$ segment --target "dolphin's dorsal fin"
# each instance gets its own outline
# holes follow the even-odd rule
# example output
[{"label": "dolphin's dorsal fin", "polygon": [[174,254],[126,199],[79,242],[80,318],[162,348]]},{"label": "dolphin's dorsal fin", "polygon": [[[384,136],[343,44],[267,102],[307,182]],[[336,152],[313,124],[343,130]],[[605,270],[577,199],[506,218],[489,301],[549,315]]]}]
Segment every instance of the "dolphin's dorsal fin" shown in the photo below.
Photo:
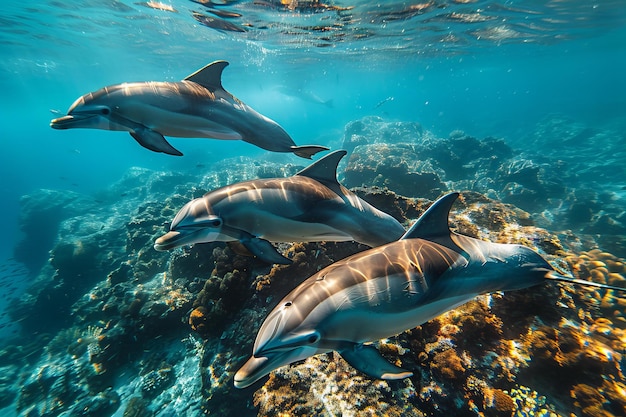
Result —
[{"label": "dolphin's dorsal fin", "polygon": [[452,192],[438,199],[425,211],[405,234],[400,239],[415,239],[419,238],[429,240],[433,240],[433,238],[449,238],[451,232],[449,228],[448,219],[451,208],[453,204],[459,196],[459,192]]},{"label": "dolphin's dorsal fin", "polygon": [[216,61],[209,64],[190,75],[183,80],[187,81],[191,81],[213,90],[220,89],[224,89],[222,86],[221,79],[222,73],[225,67],[229,65],[228,61],[219,60],[221,61]]},{"label": "dolphin's dorsal fin", "polygon": [[325,185],[338,194],[341,195],[341,187],[337,180],[337,168],[340,161],[348,152],[344,150],[337,150],[326,155],[322,158],[295,174],[296,175],[308,177],[316,180]]}]

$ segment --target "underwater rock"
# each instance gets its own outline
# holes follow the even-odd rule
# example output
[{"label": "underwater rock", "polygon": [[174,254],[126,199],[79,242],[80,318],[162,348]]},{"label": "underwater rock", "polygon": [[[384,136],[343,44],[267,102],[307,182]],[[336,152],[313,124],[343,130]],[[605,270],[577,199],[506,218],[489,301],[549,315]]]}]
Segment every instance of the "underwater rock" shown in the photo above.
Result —
[{"label": "underwater rock", "polygon": [[523,209],[528,210],[536,211],[545,206],[546,196],[553,198],[557,198],[563,196],[566,190],[565,184],[562,179],[554,169],[553,164],[540,164],[536,163],[527,157],[522,157],[522,159],[514,159],[502,165],[496,170],[494,178],[495,183],[501,190],[501,197],[503,201],[513,204]]},{"label": "underwater rock", "polygon": [[139,396],[135,396],[130,398],[127,403],[122,417],[144,417],[151,416],[154,414],[148,409],[149,401]]},{"label": "underwater rock", "polygon": [[80,396],[84,397],[86,393],[82,387],[73,385],[78,376],[76,372],[66,359],[63,364],[41,364],[36,373],[26,378],[22,381],[22,387],[17,398],[16,409],[24,414],[48,412],[57,414],[66,407],[64,404],[71,404]]},{"label": "underwater rock", "polygon": [[[10,406],[11,404],[18,395],[19,389],[14,385],[16,380],[18,380],[20,371],[14,363],[13,365],[0,366],[0,412],[6,407]],[[4,354],[4,352],[0,352],[0,353]]]},{"label": "underwater rock", "polygon": [[501,139],[489,137],[479,140],[460,131],[456,131],[451,133],[449,138],[439,140],[431,138],[415,150],[422,160],[427,159],[437,168],[442,170],[445,174],[445,179],[449,181],[460,181],[469,178],[478,178],[494,171],[505,161],[513,155],[513,150]]},{"label": "underwater rock", "polygon": [[255,177],[260,179],[267,178],[277,178],[293,176],[299,171],[306,167],[303,165],[286,164],[284,165],[262,165],[257,167],[257,171]]},{"label": "underwater rock", "polygon": [[268,273],[258,275],[252,284],[257,296],[267,300],[277,302],[303,280],[324,267],[338,260],[368,248],[368,246],[354,242],[305,242],[292,244],[285,252],[287,257],[293,261],[290,265],[273,265]]},{"label": "underwater rock", "polygon": [[[146,196],[156,197],[170,193],[175,182],[189,177],[185,175],[166,174],[133,167],[121,180],[97,195],[95,205],[86,208],[83,199],[78,198],[66,203],[65,212],[74,214],[59,223],[57,241],[50,251],[49,263],[40,270],[34,285],[29,288],[27,295],[11,313],[34,331],[51,331],[67,325],[73,304],[92,287],[104,279],[121,293],[112,298],[108,292],[113,289],[102,286],[99,292],[90,293],[99,310],[83,311],[84,317],[98,317],[107,318],[107,314],[96,313],[101,310],[109,313],[123,311],[127,314],[141,307],[136,300],[130,301],[127,307],[119,307],[118,302],[127,291],[123,284],[146,282],[165,269],[167,255],[156,252],[152,247],[154,238],[160,234],[174,212],[173,205],[181,204],[187,198],[176,194],[154,201],[145,201]],[[156,314],[153,306],[146,310],[149,314]],[[123,187],[135,187],[123,191]]]},{"label": "underwater rock", "polygon": [[[517,138],[517,143],[529,149],[535,149],[540,155],[531,158],[549,165],[548,175],[559,178],[561,182],[567,185],[567,191],[561,195],[548,195],[556,203],[554,207],[548,206],[550,219],[542,218],[541,227],[572,229],[579,234],[583,233],[598,234],[593,238],[606,249],[622,257],[626,257],[626,248],[623,240],[625,197],[623,191],[623,179],[626,175],[626,150],[623,145],[624,141],[623,132],[618,128],[609,128],[599,129],[559,114],[549,114],[523,137]],[[551,146],[546,146],[548,140]]]},{"label": "underwater rock", "polygon": [[41,189],[20,198],[20,212],[19,225],[24,237],[16,246],[14,250],[14,256],[16,260],[22,263],[33,272],[38,271],[45,263],[48,257],[48,253],[58,233],[61,222],[66,219],[82,213],[91,211],[98,204],[90,198],[75,192],[64,190],[55,190]]},{"label": "underwater rock", "polygon": [[[343,415],[367,416],[372,415],[401,416],[408,412],[412,415],[424,415],[417,409],[412,407],[411,400],[416,398],[415,390],[410,380],[394,382],[370,380],[359,375],[337,355],[331,353],[307,359],[308,366],[284,367],[272,373],[266,383],[254,393],[254,404],[258,409],[258,415],[308,415],[326,416]],[[410,394],[405,397],[399,394],[405,390]]]},{"label": "underwater rock", "polygon": [[210,313],[204,306],[199,306],[194,309],[190,314],[189,319],[189,324],[192,329],[193,330],[202,336],[207,338],[210,333],[210,327],[209,327],[211,323],[208,317]]},{"label": "underwater rock", "polygon": [[198,187],[206,192],[231,184],[257,178],[257,174],[276,172],[288,171],[292,169],[290,165],[279,164],[266,161],[261,163],[257,160],[247,157],[236,157],[222,160],[216,163],[209,172],[204,175],[197,185]]},{"label": "underwater rock", "polygon": [[[49,266],[41,271],[36,281],[38,285],[30,287],[28,296],[21,301],[20,307],[13,313],[32,328],[41,331],[50,331],[65,325],[70,313],[72,304],[76,301],[90,288],[106,276],[106,271],[112,270],[115,265],[126,259],[123,240],[119,238],[119,230],[103,227],[99,219],[86,215],[79,219],[74,218],[63,221],[59,231],[66,238],[57,243],[50,252]],[[76,226],[80,231],[75,234],[71,232]]]},{"label": "underwater rock", "polygon": [[173,251],[170,255],[168,265],[168,275],[174,280],[181,279],[185,279],[189,281],[203,281],[209,277],[215,267],[215,259],[212,254],[215,248],[224,246],[224,244],[216,243],[203,243],[194,245],[190,248],[184,248],[178,251]]},{"label": "underwater rock", "polygon": [[141,398],[152,399],[162,392],[163,390],[172,385],[174,381],[174,377],[172,367],[166,366],[160,369],[149,371],[143,378],[141,390],[143,397]]},{"label": "underwater rock", "polygon": [[[177,194],[189,192],[198,180],[199,174],[193,172],[167,171],[154,171],[149,169],[138,167],[132,167],[116,182],[106,189],[96,194],[96,199],[103,205],[122,206],[126,208],[126,212],[130,212],[139,205],[147,201],[163,201]],[[135,204],[134,208],[131,204]]]},{"label": "underwater rock", "polygon": [[346,125],[344,140],[344,147],[352,151],[345,173],[345,184],[350,187],[363,186],[372,186],[385,187],[399,194],[410,197],[435,198],[453,186],[457,189],[472,189],[483,193],[501,187],[495,179],[494,173],[511,158],[514,152],[503,140],[489,137],[482,140],[478,140],[459,131],[452,132],[449,138],[436,138],[429,132],[423,132],[420,126],[410,122],[387,123],[376,117],[367,117]]},{"label": "underwater rock", "polygon": [[414,143],[418,143],[422,137],[423,131],[421,124],[414,122],[386,122],[382,118],[375,116],[368,116],[358,120],[350,122],[344,127],[344,139],[341,148],[347,150],[349,155],[358,146],[374,144],[403,143],[407,142]]},{"label": "underwater rock", "polygon": [[407,219],[411,219],[418,218],[420,213],[425,210],[425,202],[429,200],[419,200],[407,198],[397,194],[389,190],[376,187],[356,187],[351,190],[365,201],[369,203],[395,218],[398,221],[403,222]]},{"label": "underwater rock", "polygon": [[[217,264],[213,274],[206,280],[202,289],[197,295],[193,305],[195,309],[191,313],[189,321],[192,328],[205,338],[220,335],[234,315],[241,310],[245,301],[251,297],[251,292],[249,286],[249,268],[241,270],[234,268],[238,261],[233,262],[233,258],[238,258],[229,251],[231,257],[223,253],[228,249],[214,248],[213,256]],[[224,267],[218,265],[226,263],[232,269],[227,272],[223,272]]]},{"label": "underwater rock", "polygon": [[372,186],[386,188],[404,196],[411,197],[435,198],[448,189],[442,181],[437,172],[423,165],[418,168],[413,169],[418,158],[409,145],[399,144],[373,144],[371,145],[361,145],[356,147],[351,155],[345,171],[345,183],[346,187]]},{"label": "underwater rock", "polygon": [[133,260],[133,276],[137,281],[142,282],[149,279],[158,272],[164,269],[167,258],[166,254],[154,254],[152,246],[154,241],[160,234],[162,230],[164,222],[164,216],[169,213],[160,203],[147,203],[138,207],[133,216],[126,224],[127,237],[126,242],[126,251]]},{"label": "underwater rock", "polygon": [[86,398],[77,403],[72,409],[71,413],[86,416],[100,416],[109,415],[115,411],[119,407],[120,399],[118,393],[108,390],[91,397]]},{"label": "underwater rock", "polygon": [[450,321],[452,326],[463,332],[455,332],[449,335],[450,339],[461,349],[468,351],[472,356],[481,354],[486,349],[493,349],[497,346],[490,346],[490,344],[501,339],[503,323],[501,318],[497,316],[483,303],[472,301],[464,306],[461,310],[461,314],[451,314]]}]

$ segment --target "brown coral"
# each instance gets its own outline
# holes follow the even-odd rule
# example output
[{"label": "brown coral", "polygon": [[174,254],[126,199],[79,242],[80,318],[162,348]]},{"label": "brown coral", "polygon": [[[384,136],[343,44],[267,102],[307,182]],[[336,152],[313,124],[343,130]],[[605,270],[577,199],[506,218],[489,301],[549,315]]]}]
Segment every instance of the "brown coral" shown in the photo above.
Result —
[{"label": "brown coral", "polygon": [[192,329],[197,332],[204,337],[208,333],[208,329],[207,322],[208,322],[207,313],[208,313],[207,309],[202,306],[196,308],[190,313],[189,320],[189,324]]},{"label": "brown coral", "polygon": [[[236,269],[231,272],[227,272],[223,277],[217,276],[211,276],[205,283],[203,288],[198,295],[194,303],[195,311],[201,312],[207,317],[203,323],[201,335],[205,336],[214,335],[219,335],[229,323],[228,318],[237,313],[241,308],[249,296],[248,293],[247,276]],[[201,306],[204,310],[198,310]]]},{"label": "brown coral", "polygon": [[529,346],[533,353],[533,357],[537,360],[542,360],[553,361],[559,348],[556,330],[545,326],[536,330],[529,330],[528,334],[524,337],[525,344]]},{"label": "brown coral", "polygon": [[487,414],[500,417],[512,416],[516,409],[516,405],[512,398],[505,392],[500,389],[494,389],[490,391],[490,395],[488,401],[485,398],[485,408],[491,408],[495,411]]},{"label": "brown coral", "polygon": [[502,321],[490,311],[486,304],[475,300],[470,302],[452,313],[452,320],[455,325],[462,329],[461,333],[452,336],[460,348],[468,350],[475,354],[481,354],[484,350],[484,345],[492,345],[496,344],[502,334]]},{"label": "brown coral", "polygon": [[612,414],[603,409],[603,404],[605,400],[602,394],[594,387],[584,384],[576,384],[571,391],[571,395],[574,400],[574,405],[582,410],[582,413],[587,416],[600,417],[612,417]]},{"label": "brown coral", "polygon": [[283,296],[294,288],[302,281],[315,273],[320,269],[343,257],[348,256],[368,247],[352,242],[327,242],[319,243],[313,242],[311,243],[294,243],[287,251],[286,256],[292,260],[292,265],[274,265],[268,274],[259,276],[255,281],[255,286],[256,290],[260,295],[267,296],[271,293],[274,296]]},{"label": "brown coral", "polygon": [[448,349],[446,350],[435,354],[430,364],[430,368],[434,375],[445,380],[457,381],[464,375],[466,370],[463,366],[461,358],[459,357],[454,349]]}]

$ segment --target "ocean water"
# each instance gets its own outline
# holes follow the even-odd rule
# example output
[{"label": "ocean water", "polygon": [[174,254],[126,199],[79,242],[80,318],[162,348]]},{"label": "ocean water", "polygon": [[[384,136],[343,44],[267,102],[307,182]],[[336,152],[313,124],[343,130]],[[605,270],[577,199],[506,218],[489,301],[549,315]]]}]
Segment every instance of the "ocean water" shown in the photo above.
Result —
[{"label": "ocean water", "polygon": [[[192,251],[198,270],[173,267],[183,254],[157,255],[146,241],[141,248],[114,239],[131,239],[138,223],[147,234],[166,233],[165,216],[172,217],[184,202],[230,179],[251,179],[260,165],[292,173],[310,162],[290,154],[270,153],[245,142],[173,137],[169,142],[185,154],[181,157],[155,153],[139,146],[127,133],[85,129],[51,130],[50,120],[65,112],[77,97],[105,86],[130,81],[178,81],[216,59],[229,61],[222,80],[225,89],[257,111],[281,124],[298,145],[317,144],[336,150],[346,146],[349,131],[359,120],[375,133],[367,140],[380,146],[411,142],[415,153],[401,155],[413,173],[439,162],[434,154],[419,153],[421,139],[496,138],[512,149],[506,163],[490,171],[471,168],[492,154],[449,144],[465,175],[454,177],[435,166],[444,191],[473,191],[528,212],[534,226],[562,239],[563,252],[547,251],[551,261],[590,270],[589,262],[604,262],[603,274],[619,285],[626,251],[626,10],[625,1],[385,1],[289,1],[146,2],[95,0],[69,1],[7,1],[0,19],[0,116],[3,122],[0,161],[3,231],[0,247],[0,332],[4,340],[0,390],[0,414],[7,415],[276,415],[487,415],[549,415],[626,415],[626,390],[621,357],[626,348],[621,301],[553,294],[547,303],[568,305],[563,322],[538,314],[526,334],[497,333],[514,349],[515,343],[540,343],[529,334],[553,323],[571,323],[574,344],[592,358],[609,349],[601,362],[559,360],[565,374],[578,382],[554,391],[555,380],[527,365],[511,364],[509,379],[483,370],[507,367],[478,355],[457,342],[463,379],[424,365],[421,380],[383,388],[351,371],[331,372],[326,358],[317,377],[305,373],[312,363],[245,390],[232,389],[232,375],[248,356],[262,318],[285,293],[309,276],[294,276],[291,283],[273,293],[252,293],[217,319],[224,320],[210,337],[191,330],[188,320],[206,280],[222,268]],[[154,329],[147,323],[161,313],[103,315],[113,276],[125,264],[145,263],[141,279],[132,271],[124,291],[143,303],[159,303],[153,277],[165,283],[177,271],[188,280],[178,296],[160,294],[174,313]],[[348,186],[379,186],[406,198],[434,200],[440,192],[407,194],[401,178],[354,183],[342,162],[338,178]],[[521,176],[515,187],[532,189],[532,197],[501,183],[505,166],[511,179],[518,168]],[[398,138],[401,126],[418,122],[420,135]],[[255,264],[245,288],[268,271]],[[525,349],[536,355],[522,361],[547,366],[539,350]],[[521,302],[520,309],[533,318],[538,305]],[[515,405],[495,407],[501,392]],[[120,312],[134,301],[117,295]],[[337,374],[356,381],[353,389],[339,382]],[[369,162],[378,160],[374,146],[366,150]],[[207,19],[220,26],[227,22],[238,29],[206,26]],[[251,314],[253,327],[243,328],[244,314]],[[110,345],[117,355],[97,359]],[[227,305],[234,296],[227,290],[222,299]],[[100,242],[91,249],[86,234]],[[611,392],[598,400],[593,391]],[[218,17],[225,12],[238,13],[239,17]],[[602,316],[610,321],[599,332]],[[232,344],[246,348],[232,354]],[[170,208],[158,215],[159,203]],[[380,406],[364,401],[369,394]],[[477,227],[488,234],[489,223]],[[99,296],[105,303],[90,305]]]}]

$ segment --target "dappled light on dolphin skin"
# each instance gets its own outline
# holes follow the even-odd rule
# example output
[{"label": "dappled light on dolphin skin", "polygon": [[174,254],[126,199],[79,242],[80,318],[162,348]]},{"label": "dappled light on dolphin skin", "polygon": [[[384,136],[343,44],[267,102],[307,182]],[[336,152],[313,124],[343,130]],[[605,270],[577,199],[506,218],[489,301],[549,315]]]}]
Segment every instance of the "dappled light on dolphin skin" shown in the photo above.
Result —
[{"label": "dappled light on dolphin skin", "polygon": [[210,138],[226,140],[242,140],[270,151],[291,153],[309,159],[318,152],[329,149],[327,147],[314,145],[297,146],[286,131],[272,120],[260,114],[222,88],[221,78],[223,69],[229,64],[225,61],[215,61],[190,75],[180,82],[158,82],[124,83],[106,87],[78,98],[70,108],[67,115],[52,120],[50,126],[55,129],[87,128],[128,132],[140,145],[150,150],[178,156],[183,155],[166,140],[165,136],[192,138]]},{"label": "dappled light on dolphin skin", "polygon": [[83,1],[8,1],[1,17],[3,148],[2,158],[3,234],[0,256],[0,416],[210,416],[605,417],[626,415],[626,209],[624,125],[626,46],[625,0],[584,1],[402,0],[383,2],[339,0],[91,0]]},{"label": "dappled light on dolphin skin", "polygon": [[279,253],[270,242],[356,241],[373,247],[398,239],[404,232],[404,228],[397,220],[366,202],[338,183],[337,178],[337,167],[341,159],[346,155],[346,151],[335,151],[325,156],[291,177],[262,179],[233,184],[208,193],[185,204],[171,222],[170,231],[156,240],[154,248],[161,251],[198,243],[239,241],[251,254],[268,263],[288,264],[292,261]]},{"label": "dappled light on dolphin skin", "polygon": [[390,380],[410,378],[413,372],[390,363],[373,347],[365,344],[390,337],[420,325],[483,294],[499,291],[521,290],[553,280],[611,290],[626,291],[626,287],[622,288],[561,275],[537,253],[525,246],[487,242],[451,232],[448,225],[449,213],[459,194],[450,193],[437,200],[398,241],[365,251],[332,264],[306,280],[283,298],[269,314],[259,330],[251,357],[234,376],[234,385],[239,388],[246,388],[275,369],[314,355],[336,351],[353,367],[372,378]]}]

